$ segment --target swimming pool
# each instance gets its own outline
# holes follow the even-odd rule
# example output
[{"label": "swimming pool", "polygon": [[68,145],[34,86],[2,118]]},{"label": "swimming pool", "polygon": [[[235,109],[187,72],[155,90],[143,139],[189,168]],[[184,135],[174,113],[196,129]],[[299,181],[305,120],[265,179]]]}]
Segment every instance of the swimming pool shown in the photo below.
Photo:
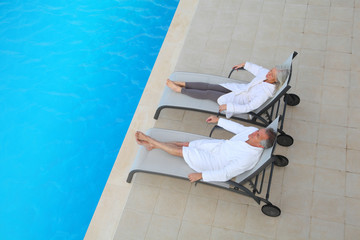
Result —
[{"label": "swimming pool", "polygon": [[0,6],[0,79],[0,207],[0,239],[83,239],[122,142],[177,6],[179,0],[146,0],[88,1],[78,0],[72,1],[35,0],[31,1],[1,1]]}]

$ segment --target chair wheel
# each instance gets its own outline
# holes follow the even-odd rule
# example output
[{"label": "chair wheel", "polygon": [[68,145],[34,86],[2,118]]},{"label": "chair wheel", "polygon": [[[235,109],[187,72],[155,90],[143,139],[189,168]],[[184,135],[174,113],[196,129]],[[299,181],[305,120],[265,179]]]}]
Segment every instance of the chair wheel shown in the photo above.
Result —
[{"label": "chair wheel", "polygon": [[287,105],[291,106],[295,106],[299,104],[300,102],[300,98],[295,94],[285,94],[284,99],[285,102],[286,100]]},{"label": "chair wheel", "polygon": [[274,160],[274,164],[279,167],[284,167],[288,165],[289,161],[285,156],[281,155],[277,155],[273,156],[277,159]]},{"label": "chair wheel", "polygon": [[266,204],[268,205],[264,205],[261,210],[265,215],[272,217],[277,217],[281,214],[281,210],[277,207],[271,204]]},{"label": "chair wheel", "polygon": [[292,145],[294,141],[292,137],[289,135],[283,133],[281,134],[277,137],[277,142],[279,145],[287,147]]}]

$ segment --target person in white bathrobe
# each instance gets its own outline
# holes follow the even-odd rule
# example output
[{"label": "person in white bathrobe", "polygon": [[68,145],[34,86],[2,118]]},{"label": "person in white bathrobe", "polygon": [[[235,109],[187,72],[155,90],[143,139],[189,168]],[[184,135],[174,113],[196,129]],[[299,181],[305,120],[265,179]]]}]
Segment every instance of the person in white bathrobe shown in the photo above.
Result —
[{"label": "person in white bathrobe", "polygon": [[214,116],[210,116],[206,121],[209,123],[216,123],[220,126],[236,135],[229,140],[217,139],[205,139],[188,142],[161,142],[148,136],[141,132],[137,131],[135,135],[137,143],[144,146],[149,150],[156,148],[163,150],[172,155],[183,157],[185,161],[196,173],[192,173],[187,176],[192,183],[201,179],[204,181],[226,181],[244,172],[253,168],[259,160],[264,148],[268,148],[272,146],[276,135],[273,129],[269,128],[261,129],[260,130],[254,127],[247,127],[232,121]]},{"label": "person in white bathrobe", "polygon": [[233,66],[234,69],[244,68],[255,76],[251,82],[246,84],[240,83],[211,84],[202,82],[177,82],[167,79],[166,85],[176,92],[181,93],[194,98],[201,99],[208,99],[218,103],[220,112],[225,112],[227,118],[231,117],[235,114],[247,113],[253,111],[259,107],[275,94],[277,89],[284,83],[289,73],[288,69],[282,66],[277,66],[270,70],[249,62],[247,62]]}]

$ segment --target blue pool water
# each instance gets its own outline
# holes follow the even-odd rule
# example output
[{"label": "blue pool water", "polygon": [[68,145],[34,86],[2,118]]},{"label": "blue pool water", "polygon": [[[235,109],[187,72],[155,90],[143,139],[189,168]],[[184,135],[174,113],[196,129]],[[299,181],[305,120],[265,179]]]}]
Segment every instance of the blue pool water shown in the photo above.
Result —
[{"label": "blue pool water", "polygon": [[106,0],[96,1],[74,0],[70,1],[60,0],[0,0],[0,194],[0,239],[83,239],[133,115],[177,6],[179,0]]}]

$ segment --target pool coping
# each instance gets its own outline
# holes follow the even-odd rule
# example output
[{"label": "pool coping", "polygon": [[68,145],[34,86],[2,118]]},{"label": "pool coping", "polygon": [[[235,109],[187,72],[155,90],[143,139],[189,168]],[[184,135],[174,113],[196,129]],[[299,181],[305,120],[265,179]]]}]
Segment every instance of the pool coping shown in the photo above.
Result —
[{"label": "pool coping", "polygon": [[136,130],[145,130],[155,126],[155,121],[153,118],[155,112],[163,90],[165,86],[165,80],[174,70],[184,44],[191,21],[196,11],[199,0],[180,0],[177,8],[149,78],[146,86],[123,142],[107,182],[87,230],[86,234],[84,239],[113,239],[132,186],[132,184],[127,183],[126,179],[133,160],[137,152],[138,146],[135,142],[134,134]]}]

